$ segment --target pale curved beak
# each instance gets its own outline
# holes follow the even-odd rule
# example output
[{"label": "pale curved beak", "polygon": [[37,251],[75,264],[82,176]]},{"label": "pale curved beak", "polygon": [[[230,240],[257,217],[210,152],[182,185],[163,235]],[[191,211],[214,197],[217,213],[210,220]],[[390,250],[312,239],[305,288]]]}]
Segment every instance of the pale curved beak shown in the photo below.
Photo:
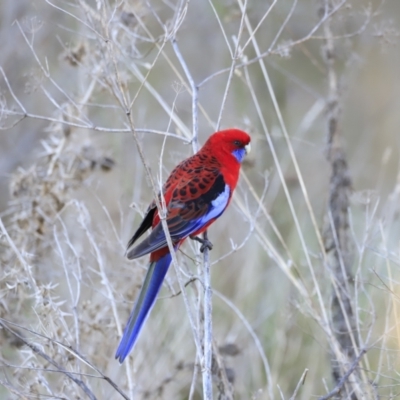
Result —
[{"label": "pale curved beak", "polygon": [[244,147],[246,154],[249,154],[251,151],[251,145],[249,142],[248,144],[244,146]]}]

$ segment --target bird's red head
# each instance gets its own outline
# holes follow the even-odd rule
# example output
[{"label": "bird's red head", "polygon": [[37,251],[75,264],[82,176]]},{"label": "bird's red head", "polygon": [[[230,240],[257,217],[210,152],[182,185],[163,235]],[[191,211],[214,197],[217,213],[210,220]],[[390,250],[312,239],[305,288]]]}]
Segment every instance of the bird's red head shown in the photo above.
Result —
[{"label": "bird's red head", "polygon": [[203,149],[211,148],[219,153],[223,153],[233,155],[238,162],[241,162],[243,158],[246,154],[250,152],[250,143],[251,139],[249,135],[245,132],[241,130],[237,129],[229,129],[225,130],[219,131],[210,136],[204,146]]}]

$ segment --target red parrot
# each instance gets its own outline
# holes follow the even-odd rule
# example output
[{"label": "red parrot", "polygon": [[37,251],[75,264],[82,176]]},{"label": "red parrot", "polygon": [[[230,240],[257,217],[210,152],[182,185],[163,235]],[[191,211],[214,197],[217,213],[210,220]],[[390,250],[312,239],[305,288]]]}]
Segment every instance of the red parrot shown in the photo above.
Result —
[{"label": "red parrot", "polygon": [[[226,209],[230,201],[238,180],[241,161],[250,150],[250,135],[238,129],[229,129],[213,133],[197,153],[183,161],[173,170],[162,189],[166,207],[166,220],[172,242],[176,251],[187,237],[202,243],[202,251],[205,246],[211,248],[211,243],[196,237],[209,227]],[[167,243],[166,237],[161,223],[155,201],[152,201],[140,226],[128,243],[127,259],[135,259],[150,253],[150,264],[139,295],[125,329],[115,357],[122,363],[132,349],[136,342],[142,327],[154,304],[172,259]],[[151,227],[151,234],[136,246],[131,246]]]}]

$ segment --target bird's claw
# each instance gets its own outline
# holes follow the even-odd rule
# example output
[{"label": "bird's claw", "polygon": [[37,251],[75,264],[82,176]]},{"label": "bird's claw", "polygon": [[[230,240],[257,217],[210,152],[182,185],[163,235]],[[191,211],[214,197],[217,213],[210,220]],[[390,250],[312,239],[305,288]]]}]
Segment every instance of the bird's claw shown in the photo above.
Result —
[{"label": "bird's claw", "polygon": [[201,243],[200,251],[202,254],[205,250],[206,249],[212,250],[213,246],[213,244],[208,240],[200,238],[201,237],[193,236],[195,237],[191,237],[191,239],[200,243]]},{"label": "bird's claw", "polygon": [[213,249],[213,244],[209,241],[207,240],[203,242],[200,248],[200,252],[203,253],[206,249],[211,250]]}]

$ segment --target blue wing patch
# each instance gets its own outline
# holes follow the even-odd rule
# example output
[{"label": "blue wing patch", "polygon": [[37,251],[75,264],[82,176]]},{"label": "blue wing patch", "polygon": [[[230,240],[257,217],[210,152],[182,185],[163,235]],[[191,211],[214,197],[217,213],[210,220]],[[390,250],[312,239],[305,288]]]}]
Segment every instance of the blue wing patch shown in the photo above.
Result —
[{"label": "blue wing patch", "polygon": [[[189,236],[199,230],[212,220],[219,217],[228,205],[231,193],[230,187],[223,181],[222,175],[219,175],[210,191],[195,199],[183,203],[174,199],[168,206],[167,222],[172,242],[175,243]],[[167,246],[165,234],[160,222],[153,230],[150,235],[135,247],[130,250],[127,254],[128,259],[134,259],[153,252]]]}]

